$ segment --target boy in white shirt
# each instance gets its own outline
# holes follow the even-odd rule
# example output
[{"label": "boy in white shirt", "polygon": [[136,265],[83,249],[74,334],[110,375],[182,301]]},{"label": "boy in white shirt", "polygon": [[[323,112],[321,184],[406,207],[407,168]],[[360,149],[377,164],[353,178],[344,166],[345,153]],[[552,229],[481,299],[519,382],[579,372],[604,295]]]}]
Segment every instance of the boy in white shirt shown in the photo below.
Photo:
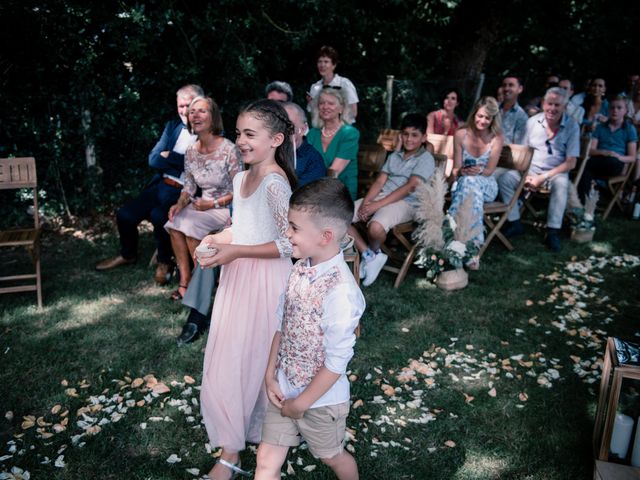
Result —
[{"label": "boy in white shirt", "polygon": [[350,387],[345,372],[351,358],[356,338],[354,331],[365,308],[365,300],[344,260],[340,246],[353,217],[353,202],[346,187],[338,179],[322,178],[306,185],[294,192],[290,200],[288,237],[293,247],[293,257],[301,259],[294,266],[278,309],[281,324],[273,339],[265,380],[269,402],[263,426],[262,438],[257,457],[256,480],[278,479],[289,449],[298,445],[303,437],[307,442],[310,452],[331,468],[340,480],[358,480],[357,466],[353,457],[342,448],[349,409]]}]

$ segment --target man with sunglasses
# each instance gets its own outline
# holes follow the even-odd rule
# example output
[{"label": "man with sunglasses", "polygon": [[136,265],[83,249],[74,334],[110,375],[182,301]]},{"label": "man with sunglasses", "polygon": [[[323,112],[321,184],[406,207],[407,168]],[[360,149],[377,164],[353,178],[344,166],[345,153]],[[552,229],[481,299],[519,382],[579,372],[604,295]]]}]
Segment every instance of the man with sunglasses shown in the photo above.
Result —
[{"label": "man with sunglasses", "polygon": [[[568,174],[575,167],[580,148],[580,130],[578,124],[565,113],[568,96],[567,91],[558,87],[551,87],[545,94],[542,105],[542,111],[528,120],[523,144],[534,148],[534,153],[530,169],[525,182],[525,188],[531,192],[544,188],[550,191],[550,199],[547,214],[547,230],[544,243],[553,251],[561,250],[560,231],[567,202],[570,181]],[[520,180],[518,172],[510,170],[498,179],[502,202],[509,203]],[[520,222],[519,208],[514,207],[509,214],[507,223],[503,230],[504,236],[511,237],[523,233],[523,228]]]}]

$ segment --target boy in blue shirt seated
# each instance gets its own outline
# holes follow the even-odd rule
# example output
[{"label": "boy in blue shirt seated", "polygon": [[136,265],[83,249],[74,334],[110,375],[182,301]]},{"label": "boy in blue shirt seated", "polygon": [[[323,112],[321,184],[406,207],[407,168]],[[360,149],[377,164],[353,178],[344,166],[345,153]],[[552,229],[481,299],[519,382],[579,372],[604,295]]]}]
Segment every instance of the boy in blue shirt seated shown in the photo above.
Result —
[{"label": "boy in blue shirt seated", "polygon": [[401,150],[391,153],[384,164],[380,173],[364,198],[356,200],[353,222],[367,222],[367,231],[368,243],[362,238],[353,225],[349,228],[349,234],[354,237],[356,247],[361,254],[360,276],[364,286],[369,286],[374,282],[387,261],[387,255],[380,251],[380,247],[386,239],[388,231],[396,225],[413,220],[418,202],[414,192],[419,184],[428,180],[435,170],[435,162],[433,156],[422,146],[426,141],[426,117],[418,112],[405,115],[401,123]]}]

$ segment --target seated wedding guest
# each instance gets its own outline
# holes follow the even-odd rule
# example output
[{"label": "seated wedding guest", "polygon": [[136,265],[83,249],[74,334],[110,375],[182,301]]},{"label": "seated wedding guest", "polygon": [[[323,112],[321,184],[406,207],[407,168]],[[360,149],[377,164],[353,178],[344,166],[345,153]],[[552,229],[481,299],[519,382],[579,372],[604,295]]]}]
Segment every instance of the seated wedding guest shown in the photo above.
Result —
[{"label": "seated wedding guest", "polygon": [[[580,135],[579,126],[565,112],[568,96],[567,91],[559,87],[553,87],[547,91],[543,99],[543,111],[528,120],[524,144],[534,148],[534,153],[525,186],[528,190],[536,190],[544,185],[548,186],[550,192],[545,243],[553,252],[561,250],[560,231],[568,199],[569,185],[569,172],[575,167],[580,151]],[[503,203],[509,203],[521,178],[517,171],[509,170],[499,178],[500,193]],[[515,206],[509,213],[507,222],[503,228],[503,233],[507,238],[524,233],[520,220],[520,210]]]},{"label": "seated wedding guest", "polygon": [[326,88],[312,101],[312,126],[307,137],[308,142],[319,151],[323,157],[325,166],[334,175],[346,185],[354,200],[357,194],[358,167],[357,158],[360,133],[355,127],[351,126],[351,111],[341,90],[333,88]]},{"label": "seated wedding guest", "polygon": [[606,92],[606,84],[603,78],[598,77],[592,79],[588,93],[586,94],[582,105],[585,111],[585,114],[582,123],[582,129],[584,134],[591,134],[599,123],[606,122],[608,117],[608,102],[605,96]]},{"label": "seated wedding guest", "polygon": [[185,85],[177,91],[177,107],[179,118],[168,122],[161,137],[149,155],[149,166],[156,170],[156,174],[139,195],[119,209],[116,216],[120,242],[120,254],[112,258],[100,262],[94,267],[99,271],[105,271],[122,265],[135,263],[138,252],[138,225],[145,219],[152,221],[158,263],[155,274],[155,281],[161,285],[166,284],[174,268],[172,258],[173,254],[169,235],[164,228],[170,208],[179,197],[182,186],[178,181],[184,169],[184,154],[187,149],[196,139],[195,135],[191,135],[186,126],[188,109],[192,99],[205,94],[199,85]]},{"label": "seated wedding guest", "polygon": [[[209,322],[209,312],[212,302],[213,293],[216,283],[216,269],[202,269],[198,263],[193,270],[193,275],[183,299],[182,304],[190,308],[190,312],[178,338],[178,346],[193,342],[206,330]],[[308,128],[305,113],[297,104],[285,103],[283,105],[294,128],[295,151],[296,161],[295,169],[299,185],[302,186],[326,175],[326,170],[323,159],[319,152],[305,140],[304,135]]]},{"label": "seated wedding guest", "polygon": [[640,81],[640,74],[631,72],[626,75],[625,89],[619,94],[627,97],[631,96],[636,86]]},{"label": "seated wedding guest", "polygon": [[295,157],[295,169],[299,187],[303,186],[312,181],[326,176],[326,169],[322,155],[306,140],[305,136],[309,129],[305,112],[298,104],[288,102],[283,105],[291,122],[293,123],[294,127]]},{"label": "seated wedding guest", "polygon": [[503,132],[505,144],[521,144],[523,140],[528,118],[527,114],[518,103],[518,99],[523,90],[523,85],[522,81],[519,77],[508,74],[503,78],[502,88],[504,99],[500,106],[501,131]]},{"label": "seated wedding guest", "polygon": [[318,52],[317,57],[317,65],[318,71],[322,78],[311,86],[307,95],[308,109],[311,112],[312,101],[317,98],[323,89],[331,87],[342,91],[346,103],[349,107],[351,111],[348,124],[354,123],[358,112],[358,104],[359,100],[355,86],[350,80],[335,73],[335,70],[338,64],[338,54],[336,50],[329,46],[322,46]]},{"label": "seated wedding guest", "polygon": [[578,186],[578,194],[583,202],[591,187],[594,178],[605,178],[621,174],[625,165],[636,161],[638,135],[635,127],[625,118],[627,112],[626,97],[618,96],[609,103],[609,117],[607,122],[598,124],[592,136],[589,157]]},{"label": "seated wedding guest", "polygon": [[419,202],[414,192],[417,186],[429,180],[435,169],[434,157],[422,146],[426,139],[426,123],[424,115],[419,113],[408,113],[402,120],[400,128],[400,148],[389,155],[376,179],[364,197],[356,201],[352,223],[363,222],[367,223],[367,241],[362,237],[352,224],[349,228],[349,234],[354,238],[356,247],[361,255],[360,276],[364,286],[370,286],[376,279],[387,261],[387,255],[380,250],[387,237],[387,233],[395,226],[414,219]]},{"label": "seated wedding guest", "polygon": [[632,123],[637,127],[640,126],[640,82],[635,84],[632,92],[631,97],[627,99],[627,116]]},{"label": "seated wedding guest", "polygon": [[273,100],[287,102],[291,102],[293,98],[293,92],[291,86],[287,82],[279,81],[274,81],[265,86],[265,98]]},{"label": "seated wedding guest", "polygon": [[[179,288],[171,295],[174,300],[181,299],[185,293],[191,278],[191,262],[196,248],[205,236],[226,226],[230,220],[229,206],[233,197],[233,178],[240,169],[239,151],[233,143],[222,136],[223,128],[221,115],[217,105],[210,97],[195,97],[189,108],[187,128],[199,138],[195,144],[188,148],[185,155],[185,183],[179,198],[169,211],[169,220],[164,226],[169,233],[180,275]],[[201,196],[196,196],[199,188]]]},{"label": "seated wedding guest", "polygon": [[[464,126],[457,131],[454,137],[454,175],[458,175],[457,184],[452,194],[452,201],[448,213],[455,218],[458,210],[468,196],[473,196],[472,209],[474,222],[471,228],[479,227],[480,234],[472,240],[480,247],[484,242],[483,213],[484,203],[493,201],[498,195],[498,186],[494,175],[505,139],[502,133],[500,111],[497,101],[492,97],[483,97],[478,101],[469,115]],[[471,269],[477,270],[479,266],[479,258],[475,258],[467,265]]]},{"label": "seated wedding guest", "polygon": [[442,100],[442,108],[432,112],[427,115],[427,134],[436,134],[452,136],[459,127],[461,123],[460,119],[456,115],[455,111],[461,101],[459,91],[453,87],[445,91]]},{"label": "seated wedding guest", "polygon": [[[538,96],[530,99],[525,108],[525,110],[529,116],[535,115],[541,111],[542,107],[542,96]],[[559,86],[560,79],[558,75],[551,73],[546,78],[543,91],[545,92],[552,87]]]},{"label": "seated wedding guest", "polygon": [[[576,103],[569,101],[566,106],[566,111],[569,116],[580,125],[584,117],[584,108]],[[574,89],[573,84],[569,78],[563,78],[559,81],[558,86],[566,90],[570,99],[574,94]]]}]

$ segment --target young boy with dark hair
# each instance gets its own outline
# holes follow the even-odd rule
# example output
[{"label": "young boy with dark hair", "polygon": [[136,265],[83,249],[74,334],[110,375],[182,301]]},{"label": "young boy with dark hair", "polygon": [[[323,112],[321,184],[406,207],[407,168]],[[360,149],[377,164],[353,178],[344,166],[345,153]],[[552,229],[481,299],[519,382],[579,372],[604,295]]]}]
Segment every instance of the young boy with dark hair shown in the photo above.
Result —
[{"label": "young boy with dark hair", "polygon": [[345,372],[353,352],[356,337],[354,331],[365,308],[364,298],[344,260],[340,245],[353,216],[353,202],[346,187],[338,179],[322,178],[299,188],[290,198],[288,237],[293,247],[293,257],[301,259],[294,266],[278,308],[281,324],[273,339],[265,379],[267,394],[270,401],[263,425],[262,437],[257,456],[256,480],[279,479],[289,448],[298,446],[303,436],[311,453],[331,468],[340,480],[358,480],[358,470],[354,458],[342,448],[349,408],[350,388]]},{"label": "young boy with dark hair", "polygon": [[356,200],[353,222],[367,222],[368,244],[352,225],[348,233],[354,237],[356,246],[361,254],[360,276],[363,280],[363,286],[369,286],[374,282],[387,261],[387,255],[380,251],[380,247],[385,241],[388,231],[396,225],[413,220],[418,201],[414,192],[419,184],[428,180],[435,170],[435,162],[433,156],[422,146],[426,141],[426,119],[423,114],[411,113],[405,116],[401,123],[401,137],[402,149],[391,153],[384,164],[380,173],[364,198]]}]

